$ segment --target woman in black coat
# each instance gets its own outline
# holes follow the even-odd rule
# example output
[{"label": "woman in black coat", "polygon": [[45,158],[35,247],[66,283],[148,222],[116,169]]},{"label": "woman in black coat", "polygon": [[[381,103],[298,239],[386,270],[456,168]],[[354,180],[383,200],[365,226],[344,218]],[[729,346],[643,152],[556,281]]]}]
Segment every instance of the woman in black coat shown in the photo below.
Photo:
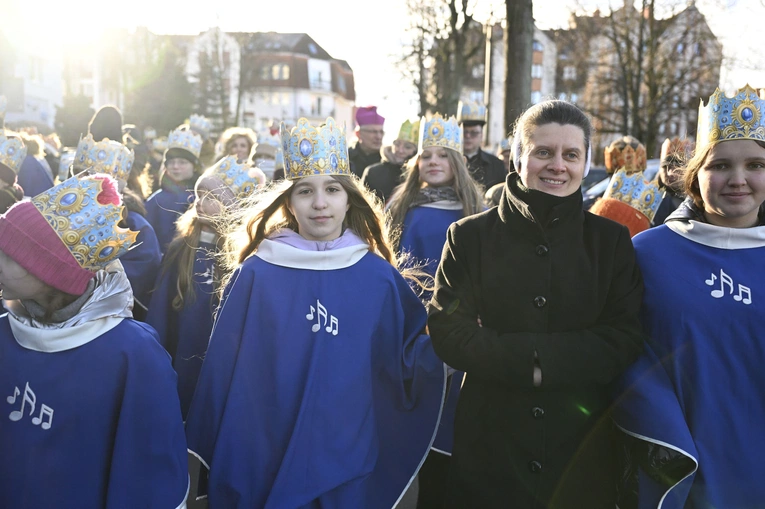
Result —
[{"label": "woman in black coat", "polygon": [[589,167],[591,124],[577,106],[561,101],[546,101],[528,109],[516,124],[514,154],[517,173],[508,174],[500,206],[453,224],[449,229],[430,310],[429,328],[436,351],[450,367],[467,372],[456,414],[455,435],[446,508],[566,508],[611,509],[615,508],[617,467],[609,412],[609,384],[640,354],[644,338],[637,316],[644,288],[627,228],[582,210],[580,184]]}]

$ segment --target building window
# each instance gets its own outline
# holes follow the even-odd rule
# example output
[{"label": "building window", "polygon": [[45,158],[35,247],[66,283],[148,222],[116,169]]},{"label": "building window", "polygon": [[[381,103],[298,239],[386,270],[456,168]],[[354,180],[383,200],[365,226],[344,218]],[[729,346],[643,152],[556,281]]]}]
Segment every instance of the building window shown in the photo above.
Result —
[{"label": "building window", "polygon": [[576,67],[571,65],[568,65],[564,67],[563,72],[563,79],[566,80],[575,80],[576,78]]},{"label": "building window", "polygon": [[544,45],[543,47],[542,43],[537,40],[534,40],[532,44],[532,48],[534,52],[535,51],[542,52],[544,49]]},{"label": "building window", "polygon": [[283,80],[289,80],[290,70],[288,64],[274,64],[271,69],[271,79],[276,81]]},{"label": "building window", "polygon": [[323,98],[319,97],[317,99],[317,115],[320,116],[322,115],[322,99]]},{"label": "building window", "polygon": [[337,75],[337,83],[338,89],[342,94],[346,94],[347,90],[346,80],[345,80],[344,76],[340,75]]},{"label": "building window", "polygon": [[271,67],[267,66],[263,66],[261,69],[261,79],[265,80],[269,80],[271,75]]},{"label": "building window", "polygon": [[543,73],[543,69],[542,65],[538,64],[533,64],[532,67],[531,77],[534,78],[540,78],[541,80]]},{"label": "building window", "polygon": [[534,105],[535,104],[539,103],[541,100],[541,92],[539,91],[533,91],[531,94],[531,101]]}]

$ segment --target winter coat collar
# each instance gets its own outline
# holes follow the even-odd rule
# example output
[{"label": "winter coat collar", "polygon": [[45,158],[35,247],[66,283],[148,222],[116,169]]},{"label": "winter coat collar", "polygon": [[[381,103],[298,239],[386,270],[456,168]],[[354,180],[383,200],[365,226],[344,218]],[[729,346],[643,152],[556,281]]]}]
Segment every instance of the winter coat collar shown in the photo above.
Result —
[{"label": "winter coat collar", "polygon": [[[550,196],[550,200],[555,202],[547,213],[544,224],[540,224],[541,218],[539,213],[535,214],[524,195],[529,191],[522,190],[519,175],[514,172],[507,175],[503,196],[498,208],[498,214],[501,221],[509,226],[535,230],[553,228],[567,224],[582,223],[584,216],[582,194],[578,191],[563,199]],[[532,193],[540,193],[539,191],[531,190]]]}]

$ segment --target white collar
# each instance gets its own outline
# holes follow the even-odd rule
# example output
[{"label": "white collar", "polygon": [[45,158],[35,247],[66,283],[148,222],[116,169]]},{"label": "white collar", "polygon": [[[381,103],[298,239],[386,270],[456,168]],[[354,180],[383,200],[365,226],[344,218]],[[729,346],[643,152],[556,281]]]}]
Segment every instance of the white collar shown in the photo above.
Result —
[{"label": "white collar", "polygon": [[48,353],[54,353],[73,349],[83,345],[93,340],[117,326],[123,321],[125,317],[107,317],[87,322],[77,326],[55,329],[41,329],[24,324],[11,313],[8,313],[9,323],[17,343],[25,349]]},{"label": "white collar", "polygon": [[711,247],[730,250],[756,248],[765,246],[765,226],[758,226],[747,228],[731,228],[713,225],[695,220],[682,221],[676,220],[665,223],[667,227],[676,233],[694,242]]},{"label": "white collar", "polygon": [[438,209],[447,210],[462,210],[463,208],[462,203],[458,201],[448,200],[438,200],[440,201],[425,203],[421,205],[421,207]]},{"label": "white collar", "polygon": [[369,245],[365,243],[354,245],[349,247],[326,251],[312,251],[304,250],[279,242],[266,239],[262,241],[254,255],[265,261],[275,265],[299,269],[316,270],[335,270],[349,267],[355,264],[369,252]]}]

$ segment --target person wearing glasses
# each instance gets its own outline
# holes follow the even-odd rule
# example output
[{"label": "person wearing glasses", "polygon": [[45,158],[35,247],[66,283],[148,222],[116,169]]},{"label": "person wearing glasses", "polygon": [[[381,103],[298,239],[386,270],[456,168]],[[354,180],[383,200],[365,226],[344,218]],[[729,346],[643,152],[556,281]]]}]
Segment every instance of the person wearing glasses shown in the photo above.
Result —
[{"label": "person wearing glasses", "polygon": [[483,138],[483,127],[486,122],[486,106],[480,103],[466,100],[459,102],[457,120],[463,130],[463,140],[464,154],[467,159],[468,170],[473,179],[487,190],[496,184],[504,182],[507,173],[503,162],[495,156],[481,149]]},{"label": "person wearing glasses", "polygon": [[348,149],[351,172],[361,179],[366,168],[371,165],[376,164],[381,162],[381,151],[384,134],[383,124],[386,119],[378,114],[376,106],[358,107],[355,117],[357,126],[355,131],[358,141],[355,146],[353,146]]}]

